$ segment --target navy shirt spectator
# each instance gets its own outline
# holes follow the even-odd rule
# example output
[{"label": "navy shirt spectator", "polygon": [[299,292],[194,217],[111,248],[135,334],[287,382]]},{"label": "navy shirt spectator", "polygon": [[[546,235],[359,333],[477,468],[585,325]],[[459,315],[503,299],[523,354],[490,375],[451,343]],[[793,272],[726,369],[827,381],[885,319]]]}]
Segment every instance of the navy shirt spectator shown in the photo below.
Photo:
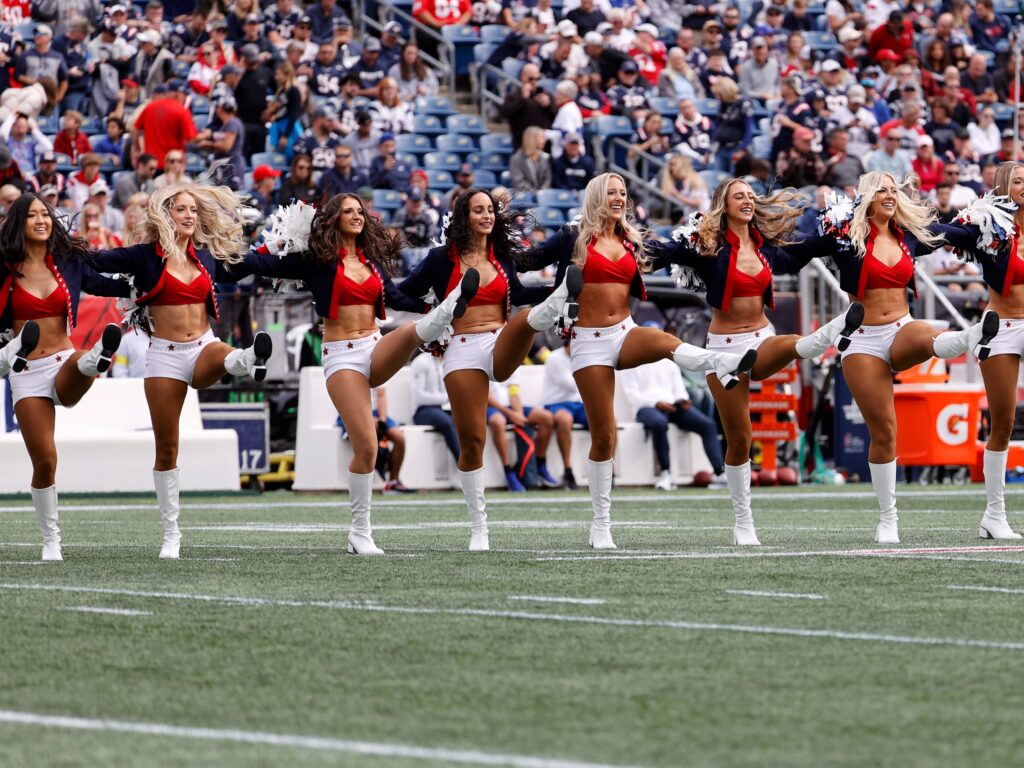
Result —
[{"label": "navy shirt spectator", "polygon": [[562,189],[582,191],[590,180],[597,174],[594,160],[587,155],[582,154],[582,146],[580,137],[576,134],[568,134],[565,139],[562,154],[552,162],[553,173],[552,186],[557,189]]},{"label": "navy shirt spectator", "polygon": [[170,37],[169,48],[176,57],[182,60],[191,61],[195,60],[199,48],[211,38],[207,28],[207,17],[204,13],[195,11],[187,24],[177,24],[174,28]]},{"label": "navy shirt spectator", "polygon": [[586,33],[596,30],[598,25],[606,20],[605,12],[595,7],[595,0],[580,0],[579,6],[566,14],[565,18],[571,21],[576,25],[579,35],[586,35]]},{"label": "navy shirt spectator", "polygon": [[995,13],[992,0],[977,0],[974,14],[970,18],[970,25],[974,45],[979,49],[995,53],[999,52],[999,44],[1009,39],[1009,35],[1013,28],[1012,22],[1007,16]]},{"label": "navy shirt spectator", "polygon": [[623,63],[618,74],[618,84],[610,88],[607,94],[614,114],[627,116],[633,119],[634,114],[640,110],[646,110],[650,108],[648,98],[650,91],[647,85],[647,81],[638,76],[639,68],[636,62],[631,59]]},{"label": "navy shirt spectator", "polygon": [[335,18],[344,18],[345,14],[336,5],[335,0],[320,0],[317,4],[309,6],[306,11],[311,21],[314,40],[321,42],[332,39]]},{"label": "navy shirt spectator", "polygon": [[341,92],[341,83],[346,74],[345,68],[341,62],[337,60],[337,50],[332,42],[320,43],[315,62],[312,67],[313,75],[307,81],[312,94],[322,97],[337,97]]},{"label": "navy shirt spectator", "polygon": [[386,132],[380,135],[379,144],[379,155],[372,160],[369,173],[371,186],[378,189],[391,189],[403,192],[407,191],[411,169],[409,165],[397,157],[394,133]]},{"label": "navy shirt spectator", "polygon": [[379,59],[381,48],[381,42],[376,38],[368,37],[364,40],[362,53],[359,61],[349,70],[350,74],[356,74],[360,79],[360,95],[372,97],[376,96],[377,88],[380,82],[386,75],[386,70],[381,66]]},{"label": "navy shirt spectator", "polygon": [[339,144],[334,151],[335,161],[333,167],[323,173],[320,180],[319,189],[321,196],[330,197],[343,192],[355,194],[359,188],[370,185],[369,179],[367,175],[353,166],[353,156],[351,148]]},{"label": "navy shirt spectator", "polygon": [[295,155],[305,155],[311,158],[313,169],[319,171],[327,170],[333,167],[335,163],[335,148],[342,144],[342,138],[330,128],[335,116],[326,107],[319,107],[313,113],[311,127],[304,132],[295,143],[294,148]]},{"label": "navy shirt spectator", "polygon": [[277,0],[276,4],[266,10],[264,15],[268,39],[275,45],[283,47],[286,41],[291,40],[294,27],[298,24],[304,14],[295,8],[292,0]]},{"label": "navy shirt spectator", "polygon": [[88,57],[85,43],[89,30],[88,20],[78,16],[69,22],[67,34],[53,41],[53,50],[64,56],[68,72],[68,88],[61,108],[82,111],[90,94],[92,83],[92,76],[89,70]]},{"label": "navy shirt spectator", "polygon": [[68,87],[68,69],[63,55],[51,49],[52,31],[49,26],[41,24],[36,27],[34,37],[34,47],[29,48],[16,59],[14,69],[15,79],[23,85],[33,85],[42,78],[49,78],[58,84],[57,101],[62,101]]},{"label": "navy shirt spectator", "polygon": [[274,188],[277,179],[282,175],[281,171],[273,169],[270,165],[258,165],[253,172],[253,187],[250,193],[264,216],[269,216],[272,212],[277,203]]},{"label": "navy shirt spectator", "polygon": [[401,25],[394,20],[384,25],[380,40],[381,48],[378,59],[378,63],[385,72],[390,72],[391,68],[400,61],[404,43],[401,37],[403,31]]}]

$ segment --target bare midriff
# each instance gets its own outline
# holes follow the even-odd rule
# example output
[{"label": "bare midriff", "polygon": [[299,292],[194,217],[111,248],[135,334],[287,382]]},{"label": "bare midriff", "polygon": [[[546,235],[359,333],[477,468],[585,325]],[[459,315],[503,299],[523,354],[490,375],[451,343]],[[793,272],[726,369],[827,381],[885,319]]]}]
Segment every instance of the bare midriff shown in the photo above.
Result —
[{"label": "bare midriff", "polygon": [[[67,319],[65,315],[42,318],[36,320],[40,330],[40,340],[34,351],[29,355],[28,359],[40,359],[65,350],[73,350],[74,346],[67,334]],[[15,321],[13,330],[15,334],[19,333],[25,322]]]},{"label": "bare midriff", "polygon": [[497,304],[474,306],[468,307],[462,317],[453,321],[452,326],[455,333],[464,334],[472,334],[489,332],[501,328],[506,324],[504,316],[505,306]]},{"label": "bare midriff", "polygon": [[709,332],[715,334],[736,334],[756,331],[769,325],[765,310],[764,300],[760,297],[733,297],[730,302],[729,312],[713,308]]},{"label": "bare midriff", "polygon": [[154,330],[154,336],[170,341],[179,342],[189,342],[199,339],[210,330],[207,306],[204,302],[195,304],[156,306],[150,307]]},{"label": "bare midriff", "polygon": [[358,339],[375,334],[379,331],[376,322],[376,308],[372,305],[343,305],[338,308],[338,318],[324,318],[324,342],[344,341]]},{"label": "bare midriff", "polygon": [[988,308],[996,312],[1002,319],[1024,319],[1024,285],[1012,285],[1009,296],[1004,296],[994,289],[989,289],[989,301]]},{"label": "bare midriff", "polygon": [[[629,300],[630,296],[630,286],[622,283],[585,283],[578,299],[580,309],[577,324],[582,327],[600,328],[618,324],[630,316]],[[627,255],[622,258],[633,258]]]}]

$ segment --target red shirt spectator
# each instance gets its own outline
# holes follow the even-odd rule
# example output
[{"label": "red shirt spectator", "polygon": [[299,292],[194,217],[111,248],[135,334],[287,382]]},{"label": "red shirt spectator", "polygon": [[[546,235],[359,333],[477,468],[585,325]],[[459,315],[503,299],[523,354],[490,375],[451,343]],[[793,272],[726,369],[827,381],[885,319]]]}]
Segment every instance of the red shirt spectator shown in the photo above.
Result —
[{"label": "red shirt spectator", "polygon": [[84,119],[81,113],[69,109],[63,116],[60,131],[54,139],[53,148],[54,152],[69,156],[74,164],[78,163],[80,156],[91,152],[91,146],[88,138],[80,129]]},{"label": "red shirt spectator", "polygon": [[414,0],[413,7],[413,15],[417,20],[433,28],[459,24],[467,24],[470,20],[472,12],[471,0]]},{"label": "red shirt spectator", "polygon": [[657,87],[659,77],[667,62],[667,50],[665,45],[658,40],[659,32],[656,26],[647,22],[636,28],[637,35],[628,55],[638,63],[640,75],[653,86]]},{"label": "red shirt spectator", "polygon": [[924,135],[918,138],[917,152],[911,164],[914,171],[920,178],[919,188],[923,192],[931,192],[943,178],[944,163],[935,156],[933,139],[929,136]]},{"label": "red shirt spectator", "polygon": [[133,135],[137,133],[143,138],[145,152],[157,158],[158,166],[162,170],[165,156],[171,150],[185,151],[185,144],[197,135],[197,130],[191,114],[178,100],[178,93],[164,98],[159,98],[149,103],[139,116],[133,129]]},{"label": "red shirt spectator", "polygon": [[896,55],[902,59],[905,52],[914,48],[914,33],[912,23],[904,17],[902,11],[892,11],[889,16],[889,21],[874,30],[869,40],[869,53],[871,58],[876,58],[879,51],[886,49],[892,50]]}]

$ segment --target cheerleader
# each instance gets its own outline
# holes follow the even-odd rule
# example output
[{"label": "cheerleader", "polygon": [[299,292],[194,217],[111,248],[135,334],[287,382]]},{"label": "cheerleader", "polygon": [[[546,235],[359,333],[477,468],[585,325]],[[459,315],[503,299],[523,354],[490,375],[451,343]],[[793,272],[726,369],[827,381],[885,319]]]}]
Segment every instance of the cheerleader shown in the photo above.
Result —
[{"label": "cheerleader", "polygon": [[0,327],[19,333],[0,353],[0,375],[8,375],[14,408],[33,469],[31,496],[43,535],[42,561],[62,561],[56,481],[57,454],[54,438],[55,406],[73,407],[90,388],[96,376],[107,371],[122,337],[118,325],[108,325],[97,343],[88,351],[76,351],[67,333],[75,327],[81,289],[95,295],[128,297],[129,283],[100,276],[88,265],[89,245],[84,239],[70,236],[50,206],[35,192],[20,196],[10,208],[0,230]]},{"label": "cheerleader", "polygon": [[[397,290],[390,277],[401,263],[401,240],[398,234],[367,214],[359,196],[343,193],[332,198],[316,212],[311,224],[283,224],[286,216],[309,217],[313,209],[300,203],[283,210],[280,216],[282,239],[278,238],[276,223],[265,234],[265,244],[250,251],[242,264],[230,268],[235,279],[247,273],[303,281],[312,294],[316,309],[324,323],[323,364],[328,392],[347,431],[353,454],[348,470],[352,520],[346,551],[358,555],[384,555],[373,539],[370,518],[372,488],[378,443],[370,390],[385,383],[406,364],[420,345],[440,338],[454,318],[460,318],[478,290],[479,274],[475,269],[467,270],[441,303],[425,317],[382,336],[376,321],[385,319],[385,304],[397,310],[420,312],[423,303]],[[289,242],[291,230],[304,230],[309,237]]]},{"label": "cheerleader", "polygon": [[[990,432],[984,455],[984,469],[987,503],[979,528],[980,538],[1003,539],[1020,539],[1021,535],[1013,531],[1007,522],[1004,494],[1009,442],[1016,415],[1017,391],[1021,355],[1024,348],[1024,262],[1018,252],[1020,237],[1024,222],[1024,164],[1006,161],[997,168],[993,194],[1009,198],[1010,206],[1004,202],[996,209],[989,209],[989,215],[1002,216],[1002,226],[997,227],[1002,237],[994,237],[991,225],[984,236],[979,236],[974,247],[964,250],[981,264],[985,281],[989,288],[989,308],[999,316],[999,334],[992,340],[987,357],[980,364],[990,411]],[[983,200],[961,212],[957,218],[968,223],[977,219],[976,209],[995,201]]]},{"label": "cheerleader", "polygon": [[154,192],[136,232],[141,240],[139,245],[95,252],[92,259],[99,270],[131,275],[145,330],[152,332],[147,357],[144,387],[151,415],[155,442],[154,482],[164,530],[160,558],[177,560],[180,552],[178,443],[180,415],[189,385],[199,390],[213,385],[228,373],[234,376],[250,375],[257,383],[265,378],[267,361],[272,351],[271,339],[264,331],[256,334],[252,348],[237,350],[217,339],[210,327],[209,315],[218,317],[215,282],[230,279],[225,264],[240,261],[245,250],[241,222],[234,216],[240,205],[237,196],[227,188],[196,184],[166,186]]},{"label": "cheerleader", "polygon": [[[470,189],[459,196],[444,234],[446,244],[432,249],[398,289],[412,297],[445,296],[458,285],[462,275],[476,269],[481,286],[464,315],[453,324],[453,334],[443,354],[443,376],[461,449],[458,462],[459,474],[471,522],[470,552],[489,550],[483,459],[487,428],[486,416],[490,381],[504,382],[522,363],[532,347],[536,333],[548,330],[563,316],[571,316],[576,310],[575,301],[582,287],[579,268],[570,266],[557,289],[524,289],[516,274],[525,269],[523,237],[513,216],[485,189]],[[510,306],[537,303],[529,312],[521,312],[510,319]],[[552,485],[557,484],[544,467],[538,469]]]},{"label": "cheerleader", "polygon": [[826,236],[817,241],[822,256],[829,256],[838,268],[841,287],[865,306],[865,324],[857,330],[841,357],[845,378],[871,435],[868,457],[871,480],[881,510],[874,541],[881,544],[899,544],[896,498],[896,422],[892,374],[920,364],[934,356],[949,360],[971,350],[984,360],[999,329],[999,319],[995,312],[986,312],[980,323],[959,332],[939,332],[930,323],[914,320],[909,313],[907,289],[915,290],[914,259],[947,244],[960,249],[972,248],[976,239],[967,227],[934,223],[935,213],[906,192],[911,178],[899,184],[888,172],[872,172],[862,176],[852,205],[833,196],[820,224]]},{"label": "cheerleader", "polygon": [[586,187],[579,222],[563,228],[531,253],[530,262],[537,268],[557,263],[557,281],[574,265],[582,270],[583,286],[579,299],[579,324],[572,328],[570,349],[571,365],[590,427],[591,448],[587,464],[588,485],[594,509],[589,541],[591,547],[603,549],[616,549],[611,533],[611,493],[616,432],[614,412],[615,370],[630,368],[664,359],[673,359],[681,369],[714,373],[725,389],[735,387],[741,374],[750,372],[758,356],[753,348],[742,354],[700,349],[658,329],[637,327],[630,315],[630,297],[645,299],[646,295],[641,273],[651,271],[651,262],[643,247],[642,235],[634,221],[624,179],[615,173],[604,173],[591,180]]},{"label": "cheerleader", "polygon": [[864,306],[858,303],[805,339],[795,335],[777,336],[766,315],[766,307],[773,307],[773,274],[795,274],[818,253],[814,244],[794,242],[795,223],[803,211],[794,204],[800,196],[792,191],[782,191],[768,197],[758,197],[744,180],[725,180],[715,191],[709,214],[697,217],[695,226],[681,228],[682,240],[677,246],[655,246],[663,254],[656,265],[677,264],[691,280],[692,287],[703,286],[713,313],[706,345],[709,351],[743,352],[757,349],[757,361],[748,376],[742,377],[739,385],[727,391],[714,376],[708,375],[710,389],[715,401],[727,439],[724,473],[735,513],[733,545],[760,545],[752,517],[749,460],[752,437],[749,397],[749,380],[762,381],[797,359],[821,356],[835,342],[843,350],[864,318]]}]

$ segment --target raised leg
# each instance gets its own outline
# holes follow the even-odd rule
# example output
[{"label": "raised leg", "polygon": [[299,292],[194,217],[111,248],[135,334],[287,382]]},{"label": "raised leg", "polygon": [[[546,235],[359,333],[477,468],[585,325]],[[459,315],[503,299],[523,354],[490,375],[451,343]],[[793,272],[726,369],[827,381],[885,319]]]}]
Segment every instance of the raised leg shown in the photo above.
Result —
[{"label": "raised leg", "polygon": [[528,323],[528,311],[521,311],[511,318],[499,335],[493,351],[493,366],[494,378],[498,381],[505,381],[520,367],[532,348],[537,331]]},{"label": "raised leg", "polygon": [[750,375],[751,379],[758,381],[762,380],[785,368],[797,358],[797,344],[801,338],[797,335],[784,335],[767,338],[757,349],[757,359]]},{"label": "raised leg", "polygon": [[371,359],[370,387],[377,387],[387,382],[403,367],[407,364],[415,352],[424,342],[417,334],[415,324],[409,322],[383,336],[374,348]]},{"label": "raised leg", "polygon": [[922,321],[914,321],[900,328],[893,340],[890,352],[893,370],[903,371],[920,364],[935,356],[934,341],[941,333],[929,323]]}]

